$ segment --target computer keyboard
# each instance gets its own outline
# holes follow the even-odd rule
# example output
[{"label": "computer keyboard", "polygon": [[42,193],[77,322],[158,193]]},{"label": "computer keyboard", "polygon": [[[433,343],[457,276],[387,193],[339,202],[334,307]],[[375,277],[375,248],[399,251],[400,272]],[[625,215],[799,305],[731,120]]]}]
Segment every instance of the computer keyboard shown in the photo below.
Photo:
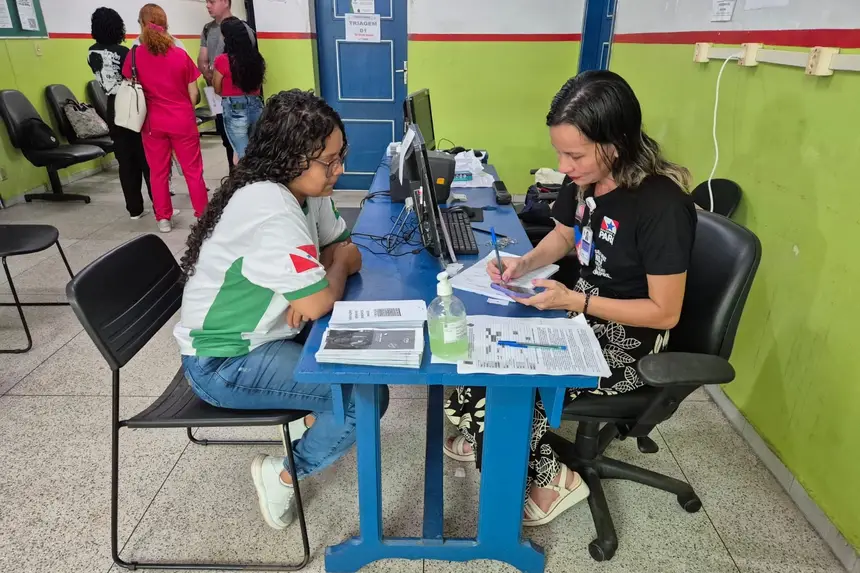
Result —
[{"label": "computer keyboard", "polygon": [[464,212],[458,212],[442,211],[441,214],[450,235],[453,249],[455,254],[460,255],[477,255],[479,251],[474,233],[471,227],[469,216]]}]

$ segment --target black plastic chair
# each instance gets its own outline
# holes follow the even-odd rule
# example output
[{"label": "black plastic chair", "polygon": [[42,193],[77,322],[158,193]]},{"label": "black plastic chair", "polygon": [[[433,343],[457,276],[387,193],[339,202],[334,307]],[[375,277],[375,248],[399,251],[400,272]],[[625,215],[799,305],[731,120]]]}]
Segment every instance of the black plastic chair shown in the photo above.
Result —
[{"label": "black plastic chair", "polygon": [[30,202],[34,199],[58,202],[63,201],[77,201],[90,202],[90,196],[75,194],[65,194],[57,170],[105,156],[105,152],[98,146],[82,144],[61,145],[57,148],[46,150],[27,149],[22,147],[23,126],[27,119],[42,119],[38,112],[23,94],[16,90],[1,90],[0,95],[0,115],[6,125],[11,143],[15,148],[20,149],[27,160],[37,167],[47,167],[52,192],[25,194],[25,201]]},{"label": "black plastic chair", "polygon": [[611,560],[617,548],[618,541],[601,483],[602,479],[626,479],[675,494],[678,502],[687,512],[694,513],[701,509],[701,501],[688,483],[604,456],[603,452],[615,438],[646,436],[658,424],[670,418],[685,398],[702,385],[727,383],[734,379],[734,370],[728,362],[743,309],[761,258],[761,243],[752,232],[724,217],[706,212],[698,212],[698,225],[680,323],[671,331],[668,351],[640,359],[637,370],[646,386],[628,393],[611,396],[581,395],[564,409],[563,419],[579,421],[574,444],[550,432],[549,440],[561,461],[579,472],[591,491],[588,499],[598,538],[589,544],[590,555],[597,561]]},{"label": "black plastic chair", "polygon": [[87,91],[89,100],[101,118],[110,125],[110,119],[108,116],[108,97],[100,82],[96,80],[91,80],[87,85]]},{"label": "black plastic chair", "polygon": [[[733,181],[726,179],[713,179],[711,182],[711,187],[713,191],[714,207],[713,212],[730,218],[738,207],[742,197],[742,191],[739,185]],[[698,185],[692,192],[692,196],[695,203],[705,211],[711,211],[711,200],[707,180]]]},{"label": "black plastic chair", "polygon": [[[101,257],[81,271],[67,286],[67,295],[74,312],[110,367],[112,374],[111,540],[111,552],[114,563],[128,569],[210,569],[273,571],[295,571],[303,568],[310,560],[309,543],[299,484],[295,477],[295,465],[288,424],[308,414],[304,411],[288,410],[236,410],[217,408],[199,399],[185,379],[181,369],[158,399],[145,410],[125,420],[119,419],[120,397],[120,371],[152,337],[180,308],[182,293],[179,268],[170,250],[157,236],[150,234],[133,239]],[[296,565],[230,563],[126,562],[120,558],[118,550],[118,496],[119,428],[185,428],[190,439],[198,444],[272,445],[282,442],[253,440],[196,440],[190,428],[203,427],[244,427],[248,426],[279,426],[295,489],[295,499],[304,552],[304,559]]]},{"label": "black plastic chair", "polygon": [[21,302],[7,264],[7,257],[23,255],[44,251],[52,246],[56,245],[65,266],[71,278],[74,278],[74,274],[59,243],[59,232],[55,227],[47,225],[31,225],[15,224],[13,225],[0,225],[0,255],[5,273],[14,302],[10,303],[0,303],[4,307],[13,306],[17,308],[27,339],[27,347],[19,349],[0,349],[0,354],[18,354],[28,352],[32,347],[32,338],[23,309],[24,306],[68,306],[69,302]]},{"label": "black plastic chair", "polygon": [[82,139],[78,137],[74,130],[65,113],[64,106],[67,100],[71,100],[79,104],[79,101],[72,91],[66,86],[61,84],[52,84],[45,88],[46,99],[56,122],[59,127],[62,134],[69,143],[94,145],[109,153],[113,151],[114,145],[112,138],[108,135],[98,137]]}]

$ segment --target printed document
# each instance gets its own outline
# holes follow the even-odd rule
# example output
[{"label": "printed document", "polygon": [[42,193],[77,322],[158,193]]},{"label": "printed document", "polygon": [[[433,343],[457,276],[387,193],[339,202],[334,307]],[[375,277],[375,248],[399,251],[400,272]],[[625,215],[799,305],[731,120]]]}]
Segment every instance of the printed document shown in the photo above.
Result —
[{"label": "printed document", "polygon": [[421,328],[427,317],[427,310],[426,303],[422,300],[398,300],[394,301],[339,301],[335,303],[329,327],[335,328]]}]

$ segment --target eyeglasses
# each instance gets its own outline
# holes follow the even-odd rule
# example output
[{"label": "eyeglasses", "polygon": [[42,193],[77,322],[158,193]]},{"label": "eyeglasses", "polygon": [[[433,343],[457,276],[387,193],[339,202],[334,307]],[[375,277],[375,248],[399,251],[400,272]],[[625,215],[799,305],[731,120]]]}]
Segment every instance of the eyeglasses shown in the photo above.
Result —
[{"label": "eyeglasses", "polygon": [[326,177],[330,179],[338,167],[343,165],[349,150],[349,146],[345,146],[343,150],[340,155],[336,158],[328,162],[323,161],[319,159],[312,159],[312,161],[316,162],[326,167]]}]

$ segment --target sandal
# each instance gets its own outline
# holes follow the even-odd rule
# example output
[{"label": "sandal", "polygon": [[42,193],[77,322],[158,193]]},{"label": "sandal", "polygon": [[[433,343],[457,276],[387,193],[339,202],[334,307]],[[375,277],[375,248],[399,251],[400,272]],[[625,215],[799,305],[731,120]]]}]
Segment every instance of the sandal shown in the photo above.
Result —
[{"label": "sandal", "polygon": [[470,452],[465,452],[465,445],[469,443],[463,435],[457,435],[449,446],[447,438],[443,444],[443,453],[450,458],[462,462],[475,462],[476,460],[474,449]]},{"label": "sandal", "polygon": [[[528,527],[540,526],[549,523],[565,511],[588,497],[590,490],[579,474],[574,472],[575,478],[570,490],[561,485],[551,485],[545,486],[557,492],[559,496],[552,504],[546,513],[528,496],[525,506],[525,516],[523,520],[523,526]],[[567,484],[568,468],[562,463],[560,474],[559,484]]]}]

